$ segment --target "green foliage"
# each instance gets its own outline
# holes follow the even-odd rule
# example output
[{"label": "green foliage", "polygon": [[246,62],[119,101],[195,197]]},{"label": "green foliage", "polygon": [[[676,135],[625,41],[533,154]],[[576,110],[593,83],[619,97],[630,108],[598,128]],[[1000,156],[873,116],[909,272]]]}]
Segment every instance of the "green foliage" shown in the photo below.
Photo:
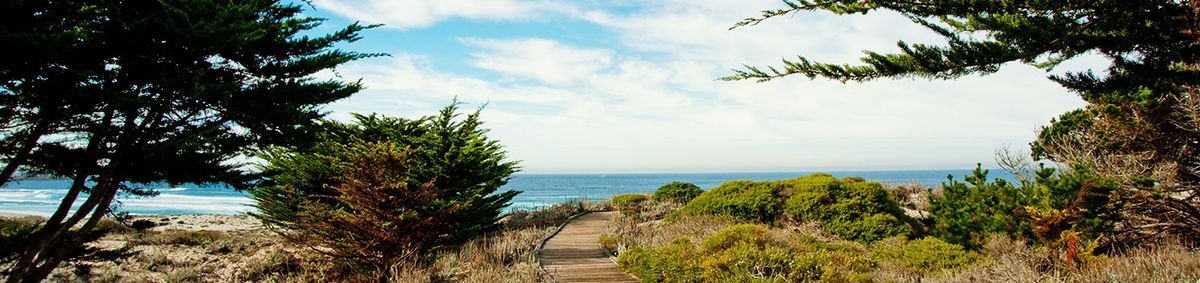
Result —
[{"label": "green foliage", "polygon": [[1040,240],[1047,243],[1057,242],[1062,234],[1068,233],[1090,241],[1099,238],[1105,233],[1111,231],[1120,218],[1121,202],[1113,200],[1116,184],[1109,179],[1097,177],[1091,174],[1087,167],[1077,166],[1068,172],[1059,172],[1053,168],[1043,168],[1036,173],[1037,177],[1033,189],[1036,197],[1031,205],[1024,208],[1034,232]]},{"label": "green foliage", "polygon": [[640,194],[626,194],[613,197],[610,199],[611,204],[617,207],[619,211],[627,215],[633,214],[637,213],[640,209],[639,205],[649,199],[648,195]]},{"label": "green foliage", "polygon": [[486,138],[478,112],[462,117],[457,113],[457,103],[443,109],[439,115],[412,120],[372,116],[358,116],[355,124],[327,122],[319,144],[300,150],[275,148],[261,155],[269,163],[263,168],[271,177],[269,183],[250,192],[259,211],[255,216],[296,240],[332,249],[334,255],[367,267],[383,270],[392,263],[404,260],[429,259],[431,251],[463,243],[473,237],[497,229],[500,212],[519,191],[497,191],[517,169],[516,164],[507,160],[500,145]]},{"label": "green foliage", "polygon": [[927,237],[919,240],[909,241],[902,237],[898,237],[878,242],[871,250],[871,258],[877,262],[899,264],[913,271],[920,277],[927,276],[945,270],[952,270],[972,264],[980,257],[976,254],[967,251],[961,246],[945,242],[937,238]]},{"label": "green foliage", "polygon": [[672,201],[685,204],[703,193],[703,190],[699,187],[693,184],[684,182],[672,182],[658,188],[654,194],[654,199],[661,201]]},{"label": "green foliage", "polygon": [[865,250],[827,244],[808,237],[789,239],[772,232],[765,226],[758,224],[740,224],[725,228],[703,240],[699,247],[684,238],[676,239],[671,245],[654,248],[635,247],[621,254],[618,260],[619,266],[624,270],[638,276],[645,282],[795,282],[828,281],[846,282],[867,281],[865,273],[872,267],[869,258],[863,256]]},{"label": "green foliage", "polygon": [[784,213],[796,221],[817,221],[821,223],[823,230],[848,240],[863,242],[871,242],[897,235],[908,235],[920,232],[919,224],[905,214],[879,183],[864,181],[860,178],[847,178],[840,180],[826,174],[816,174],[795,179],[780,181],[792,189],[792,194],[785,204]]},{"label": "green foliage", "polygon": [[621,269],[640,278],[644,282],[702,282],[704,278],[704,270],[698,263],[696,246],[685,238],[678,238],[671,245],[655,248],[634,247],[621,254],[618,258],[618,264]]},{"label": "green foliage", "polygon": [[674,219],[684,215],[719,215],[730,216],[745,221],[755,221],[763,223],[770,223],[776,220],[782,207],[782,201],[778,196],[781,186],[778,182],[730,181],[703,193],[667,218]]},{"label": "green foliage", "polygon": [[991,234],[1005,234],[1018,239],[1032,238],[1034,235],[1023,212],[1024,207],[1032,204],[1037,197],[1033,191],[1023,187],[1017,187],[1003,179],[996,179],[989,183],[987,179],[988,171],[978,166],[970,175],[964,177],[966,183],[955,181],[952,176],[948,176],[949,182],[944,184],[940,194],[931,195],[929,217],[935,221],[932,231],[933,235],[948,242],[972,249],[980,248]]},{"label": "green foliage", "polygon": [[1118,219],[1119,205],[1110,198],[1115,186],[1111,181],[1093,176],[1084,166],[1068,172],[1059,172],[1052,168],[1040,168],[1033,183],[1014,185],[1002,179],[997,179],[991,182],[986,181],[988,171],[977,167],[970,176],[965,176],[965,183],[954,181],[952,176],[943,187],[942,193],[931,197],[930,217],[935,223],[932,234],[946,241],[972,249],[981,247],[990,234],[1005,234],[1014,238],[1039,240],[1034,243],[1048,243],[1056,241],[1061,233],[1068,230],[1080,232],[1087,239],[1095,239],[1106,231],[1110,231]]}]

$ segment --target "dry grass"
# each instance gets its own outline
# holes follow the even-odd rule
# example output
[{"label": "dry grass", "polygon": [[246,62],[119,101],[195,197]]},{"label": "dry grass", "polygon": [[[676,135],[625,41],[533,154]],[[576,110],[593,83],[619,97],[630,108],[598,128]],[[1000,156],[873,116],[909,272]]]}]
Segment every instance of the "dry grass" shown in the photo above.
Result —
[{"label": "dry grass", "polygon": [[545,281],[539,274],[539,267],[537,259],[537,248],[541,241],[548,236],[560,225],[566,223],[571,216],[586,211],[599,208],[598,204],[584,200],[570,202],[532,211],[519,211],[511,213],[503,219],[505,227],[502,231],[478,238],[444,253],[439,259],[428,265],[404,263],[392,267],[390,281],[397,282],[539,282]]},{"label": "dry grass", "polygon": [[[949,272],[937,277],[923,279],[924,282],[1128,282],[1197,282],[1200,278],[1200,248],[1175,242],[1163,242],[1102,257],[1095,263],[1080,270],[1068,270],[1053,264],[1049,253],[1043,249],[1027,247],[1023,241],[1012,240],[1005,237],[993,237],[984,248],[985,260],[971,267],[955,272]],[[909,280],[897,280],[903,282]]]},{"label": "dry grass", "polygon": [[[275,234],[261,228],[252,230],[222,231],[170,229],[162,231],[123,229],[90,245],[111,250],[127,248],[133,255],[110,261],[79,261],[67,263],[55,270],[49,280],[53,282],[355,282],[376,281],[375,277],[308,248],[296,245]],[[512,212],[504,218],[502,231],[480,237],[461,246],[449,248],[430,264],[405,263],[391,267],[389,282],[541,282],[535,250],[540,241],[571,216],[585,210],[599,208],[595,202],[577,201],[531,211]]]},{"label": "dry grass", "polygon": [[608,249],[615,254],[619,254],[631,247],[656,247],[670,244],[674,239],[682,237],[687,238],[693,242],[698,242],[724,228],[739,223],[730,217],[704,216],[683,216],[671,222],[666,222],[661,220],[647,221],[642,221],[632,217],[621,217],[607,226],[601,236],[601,245]]}]

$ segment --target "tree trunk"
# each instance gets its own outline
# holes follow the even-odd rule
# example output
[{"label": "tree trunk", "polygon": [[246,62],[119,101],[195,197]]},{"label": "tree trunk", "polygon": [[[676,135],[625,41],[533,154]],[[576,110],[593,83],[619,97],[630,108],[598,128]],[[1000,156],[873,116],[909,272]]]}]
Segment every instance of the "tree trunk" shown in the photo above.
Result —
[{"label": "tree trunk", "polygon": [[[64,260],[70,257],[72,252],[81,245],[95,226],[106,214],[119,186],[110,180],[104,184],[98,185],[86,201],[71,219],[52,230],[50,226],[44,226],[42,232],[51,235],[47,237],[42,237],[34,239],[29,248],[23,253],[11,272],[6,282],[14,283],[19,282],[41,282]],[[85,224],[75,231],[71,231],[77,222],[90,214],[90,218]]]},{"label": "tree trunk", "polygon": [[[32,242],[20,256],[10,273],[6,281],[10,283],[23,282],[40,282],[50,275],[61,262],[71,257],[74,250],[82,245],[95,226],[109,211],[110,205],[121,186],[121,180],[118,176],[121,152],[132,148],[135,115],[128,115],[125,119],[123,128],[113,151],[109,155],[111,159],[99,175],[100,180],[87,199],[72,216],[61,222],[57,221],[65,217],[74,199],[64,199],[59,208],[52,217],[54,221],[44,225]],[[82,160],[73,182],[71,191],[78,195],[78,191],[85,187],[83,182],[92,175],[89,169],[99,158],[99,154],[92,154]],[[106,134],[103,129],[111,122],[112,111],[105,114],[105,123],[100,124],[89,141],[89,149],[100,153],[99,146],[104,143]],[[71,230],[85,218],[89,218],[79,229]]]},{"label": "tree trunk", "polygon": [[17,170],[24,164],[42,136],[49,130],[50,120],[42,115],[38,115],[41,116],[36,123],[31,131],[27,133],[27,136],[21,137],[17,150],[13,157],[7,163],[0,174],[0,187],[2,187],[10,181]]}]

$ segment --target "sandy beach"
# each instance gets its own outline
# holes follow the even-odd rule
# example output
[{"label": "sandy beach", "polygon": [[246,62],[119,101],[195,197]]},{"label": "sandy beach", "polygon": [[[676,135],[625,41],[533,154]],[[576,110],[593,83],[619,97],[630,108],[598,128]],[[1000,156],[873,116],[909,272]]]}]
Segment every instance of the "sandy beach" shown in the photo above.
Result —
[{"label": "sandy beach", "polygon": [[[248,215],[241,214],[227,215],[213,215],[198,214],[194,215],[132,215],[123,222],[128,224],[140,220],[148,220],[156,224],[149,230],[154,231],[177,230],[184,230],[201,231],[199,230],[230,232],[231,231],[241,231],[262,229],[263,225],[260,221]],[[0,218],[10,219],[33,218],[43,219],[46,217],[34,215],[5,212],[0,212]]]}]

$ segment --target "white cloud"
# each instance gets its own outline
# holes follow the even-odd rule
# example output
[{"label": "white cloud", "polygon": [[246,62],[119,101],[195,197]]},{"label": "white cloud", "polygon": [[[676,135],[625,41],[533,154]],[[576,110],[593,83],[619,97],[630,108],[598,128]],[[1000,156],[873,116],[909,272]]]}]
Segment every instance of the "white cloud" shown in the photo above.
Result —
[{"label": "white cloud", "polygon": [[534,20],[539,16],[551,13],[571,13],[571,6],[567,5],[544,1],[500,0],[406,0],[402,1],[388,0],[314,0],[313,4],[322,9],[326,9],[340,15],[373,24],[384,24],[389,28],[404,29],[430,26],[440,21],[455,17],[473,19],[520,21]]},{"label": "white cloud", "polygon": [[474,66],[521,78],[534,79],[553,84],[567,84],[592,75],[610,66],[615,52],[609,49],[579,48],[564,45],[552,40],[536,38],[512,39],[504,40],[468,38],[461,40],[465,43],[483,49],[472,54]]},{"label": "white cloud", "polygon": [[610,11],[579,13],[580,17],[610,30],[621,40],[600,46],[579,46],[558,41],[553,33],[532,38],[466,38],[459,41],[476,50],[467,53],[468,65],[500,75],[503,79],[489,80],[440,68],[424,57],[395,51],[393,59],[354,63],[340,71],[347,76],[363,77],[367,90],[330,108],[338,112],[379,112],[407,116],[427,115],[456,97],[471,103],[490,103],[484,114],[493,138],[499,139],[528,171],[688,171],[935,168],[969,168],[976,162],[989,162],[994,148],[1031,142],[1035,129],[1059,114],[1083,105],[1079,98],[1046,79],[1042,71],[1013,63],[995,75],[947,81],[891,80],[849,84],[798,77],[763,83],[714,81],[742,63],[767,65],[800,52],[816,60],[853,63],[863,49],[889,51],[899,38],[913,42],[937,42],[936,36],[896,15],[838,16],[807,14],[783,17],[755,27],[727,31],[729,24],[780,4],[775,1],[687,1],[677,0],[623,14]]}]

